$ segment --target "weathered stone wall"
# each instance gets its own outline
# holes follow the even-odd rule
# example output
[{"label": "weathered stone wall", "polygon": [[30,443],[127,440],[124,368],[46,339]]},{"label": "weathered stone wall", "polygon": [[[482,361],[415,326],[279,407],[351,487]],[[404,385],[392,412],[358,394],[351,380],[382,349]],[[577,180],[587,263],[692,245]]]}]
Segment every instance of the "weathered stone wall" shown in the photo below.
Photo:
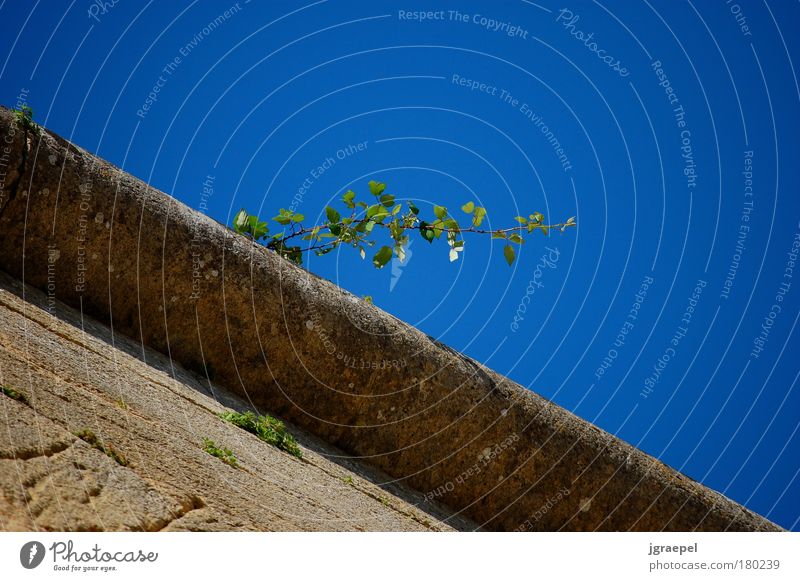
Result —
[{"label": "weathered stone wall", "polygon": [[[111,324],[113,330],[134,338],[300,426],[348,452],[360,456],[423,493],[442,492],[437,498],[489,530],[766,530],[778,527],[555,405],[430,338],[375,307],[267,251],[133,177],[46,131],[40,136],[17,129],[11,140],[9,170],[0,195],[0,268],[44,291],[50,286],[57,298]],[[14,133],[11,113],[0,111],[0,136]]]},{"label": "weathered stone wall", "polygon": [[[298,459],[216,416],[226,409],[245,410],[249,404],[167,359],[64,305],[0,272],[0,383],[18,399],[0,392],[0,530],[111,531],[209,531],[429,531],[474,530],[476,525],[463,518],[452,518],[448,509],[423,502],[422,495],[391,481],[388,476],[361,462],[341,459],[344,453],[290,425],[303,453]],[[238,466],[232,467],[203,450],[204,437],[234,452]],[[102,451],[75,435],[88,430],[98,437]]]}]

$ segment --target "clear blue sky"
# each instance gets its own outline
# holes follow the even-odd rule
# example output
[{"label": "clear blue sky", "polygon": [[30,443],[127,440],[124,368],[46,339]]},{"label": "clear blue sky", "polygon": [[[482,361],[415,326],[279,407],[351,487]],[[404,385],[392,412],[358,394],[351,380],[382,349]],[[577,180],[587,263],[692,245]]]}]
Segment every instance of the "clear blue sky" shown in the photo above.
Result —
[{"label": "clear blue sky", "polygon": [[[553,221],[576,215],[580,227],[563,235],[528,240],[512,269],[502,259],[502,244],[469,237],[462,259],[451,264],[443,243],[432,247],[416,237],[406,266],[378,271],[349,251],[310,260],[308,268],[359,295],[372,295],[377,305],[784,526],[800,529],[800,397],[797,323],[800,304],[800,270],[792,270],[791,246],[800,232],[797,58],[797,2],[572,2],[567,11],[554,2],[346,2],[96,2],[72,1],[0,3],[0,103],[13,107],[21,94],[35,110],[37,121],[225,224],[242,205],[269,216],[290,205],[312,219],[348,187],[365,194],[368,179],[384,180],[393,194],[414,199],[427,212],[434,201],[455,209],[471,198],[487,208],[492,227],[511,225],[514,215],[540,210]],[[214,191],[205,208],[201,192],[210,175]],[[415,11],[441,10],[421,21]]]}]

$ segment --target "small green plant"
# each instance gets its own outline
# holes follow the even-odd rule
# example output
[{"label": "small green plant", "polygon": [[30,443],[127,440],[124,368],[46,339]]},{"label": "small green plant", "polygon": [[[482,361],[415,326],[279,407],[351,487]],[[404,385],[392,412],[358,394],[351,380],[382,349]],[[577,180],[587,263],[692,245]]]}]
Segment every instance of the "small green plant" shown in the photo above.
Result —
[{"label": "small green plant", "polygon": [[22,393],[10,387],[4,385],[0,385],[0,391],[6,396],[12,399],[24,404],[29,405],[29,402],[26,396]]},{"label": "small green plant", "polygon": [[225,463],[235,468],[239,468],[238,460],[232,451],[227,448],[221,448],[216,445],[214,441],[208,438],[203,438],[203,448],[205,452],[220,459]]},{"label": "small green plant", "polygon": [[23,105],[18,109],[13,110],[17,121],[24,130],[27,131],[38,134],[40,130],[39,126],[33,121],[33,111],[31,107],[27,105]]},{"label": "small green plant", "polygon": [[250,410],[244,413],[232,412],[224,412],[219,414],[220,418],[241,428],[255,435],[260,439],[298,458],[302,458],[302,451],[293,436],[287,432],[283,423],[275,418],[268,415],[257,415]]},{"label": "small green plant", "polygon": [[88,429],[83,429],[75,433],[76,436],[94,448],[102,452],[122,466],[128,466],[128,462],[126,458],[113,447],[110,443],[106,443],[96,436],[94,432]]},{"label": "small green plant", "polygon": [[342,482],[353,487],[354,483],[352,476],[348,475],[348,476],[341,478]]},{"label": "small green plant", "polygon": [[115,402],[118,407],[123,410],[124,410],[128,411],[129,407],[124,398],[120,398],[115,401]]},{"label": "small green plant", "polygon": [[[524,235],[538,231],[547,236],[553,227],[562,231],[577,226],[574,216],[558,224],[546,224],[544,215],[539,212],[516,217],[517,226],[498,229],[487,229],[481,227],[487,216],[487,210],[470,201],[460,207],[467,216],[468,225],[462,226],[445,206],[433,205],[433,217],[424,220],[419,209],[411,200],[397,201],[395,195],[385,193],[386,184],[372,180],[367,184],[374,199],[369,202],[357,201],[355,192],[348,190],[340,200],[346,208],[344,217],[333,206],[325,206],[326,221],[314,226],[303,226],[305,215],[281,208],[272,220],[282,227],[281,231],[271,235],[268,223],[242,209],[234,217],[232,226],[235,231],[256,241],[263,240],[266,247],[297,264],[302,264],[303,253],[312,251],[318,255],[324,255],[341,245],[350,246],[359,252],[362,259],[367,257],[367,249],[377,244],[371,237],[376,228],[385,230],[390,238],[390,244],[381,246],[372,257],[372,264],[377,268],[382,268],[395,256],[403,263],[411,232],[416,231],[429,244],[444,236],[449,248],[450,262],[457,260],[464,247],[464,234],[470,233],[491,235],[491,238],[505,241],[503,256],[510,266],[516,258],[515,245],[524,244]],[[306,241],[305,246],[293,243],[298,240]]]}]

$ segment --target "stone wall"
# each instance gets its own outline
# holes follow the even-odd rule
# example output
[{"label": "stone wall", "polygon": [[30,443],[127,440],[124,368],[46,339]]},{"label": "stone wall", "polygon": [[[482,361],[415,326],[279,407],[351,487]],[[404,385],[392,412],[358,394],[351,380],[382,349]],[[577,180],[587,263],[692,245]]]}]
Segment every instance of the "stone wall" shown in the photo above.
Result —
[{"label": "stone wall", "polygon": [[[302,459],[286,453],[218,417],[220,411],[248,409],[248,403],[169,360],[60,303],[0,272],[0,382],[7,391],[0,393],[0,531],[31,530],[68,531],[245,531],[429,531],[475,530],[476,524],[452,515],[447,508],[424,502],[422,495],[394,482],[386,475],[361,462],[343,459],[343,452],[290,425],[302,451]],[[235,468],[204,451],[204,437],[233,452],[238,462]]]},{"label": "stone wall", "polygon": [[559,407],[436,341],[331,283],[293,265],[102,160],[48,132],[16,131],[10,111],[0,111],[0,134],[10,142],[8,171],[0,198],[0,268],[92,316],[234,392],[381,469],[430,498],[437,499],[489,530],[772,530],[778,527]]}]

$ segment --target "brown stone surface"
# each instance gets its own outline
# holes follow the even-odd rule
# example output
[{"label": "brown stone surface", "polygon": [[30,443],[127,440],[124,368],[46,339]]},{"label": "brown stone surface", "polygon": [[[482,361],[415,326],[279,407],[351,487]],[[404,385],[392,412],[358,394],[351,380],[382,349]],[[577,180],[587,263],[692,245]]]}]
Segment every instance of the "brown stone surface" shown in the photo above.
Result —
[{"label": "brown stone surface", "polygon": [[[0,268],[40,289],[51,287],[56,297],[201,374],[207,373],[216,383],[302,427],[326,441],[365,460],[422,493],[442,492],[435,497],[488,530],[772,530],[778,527],[663,464],[330,283],[291,264],[87,152],[45,131],[41,136],[18,129],[11,140],[11,167],[0,193]],[[14,132],[10,113],[0,110],[0,136]]]},{"label": "brown stone surface", "polygon": [[[157,353],[152,352],[59,304],[51,315],[46,297],[33,289],[25,289],[6,275],[0,272],[0,383],[26,395],[27,405],[0,394],[0,530],[377,530],[408,531],[474,529],[475,525],[459,517],[444,522],[448,513],[360,462],[343,459],[343,453],[292,427],[303,448],[303,459],[294,458],[215,416],[226,407],[244,411],[248,405],[220,388],[202,380]],[[241,467],[234,469],[201,449],[204,436],[235,452]],[[125,462],[125,467],[74,435],[82,430],[90,429]]]}]

